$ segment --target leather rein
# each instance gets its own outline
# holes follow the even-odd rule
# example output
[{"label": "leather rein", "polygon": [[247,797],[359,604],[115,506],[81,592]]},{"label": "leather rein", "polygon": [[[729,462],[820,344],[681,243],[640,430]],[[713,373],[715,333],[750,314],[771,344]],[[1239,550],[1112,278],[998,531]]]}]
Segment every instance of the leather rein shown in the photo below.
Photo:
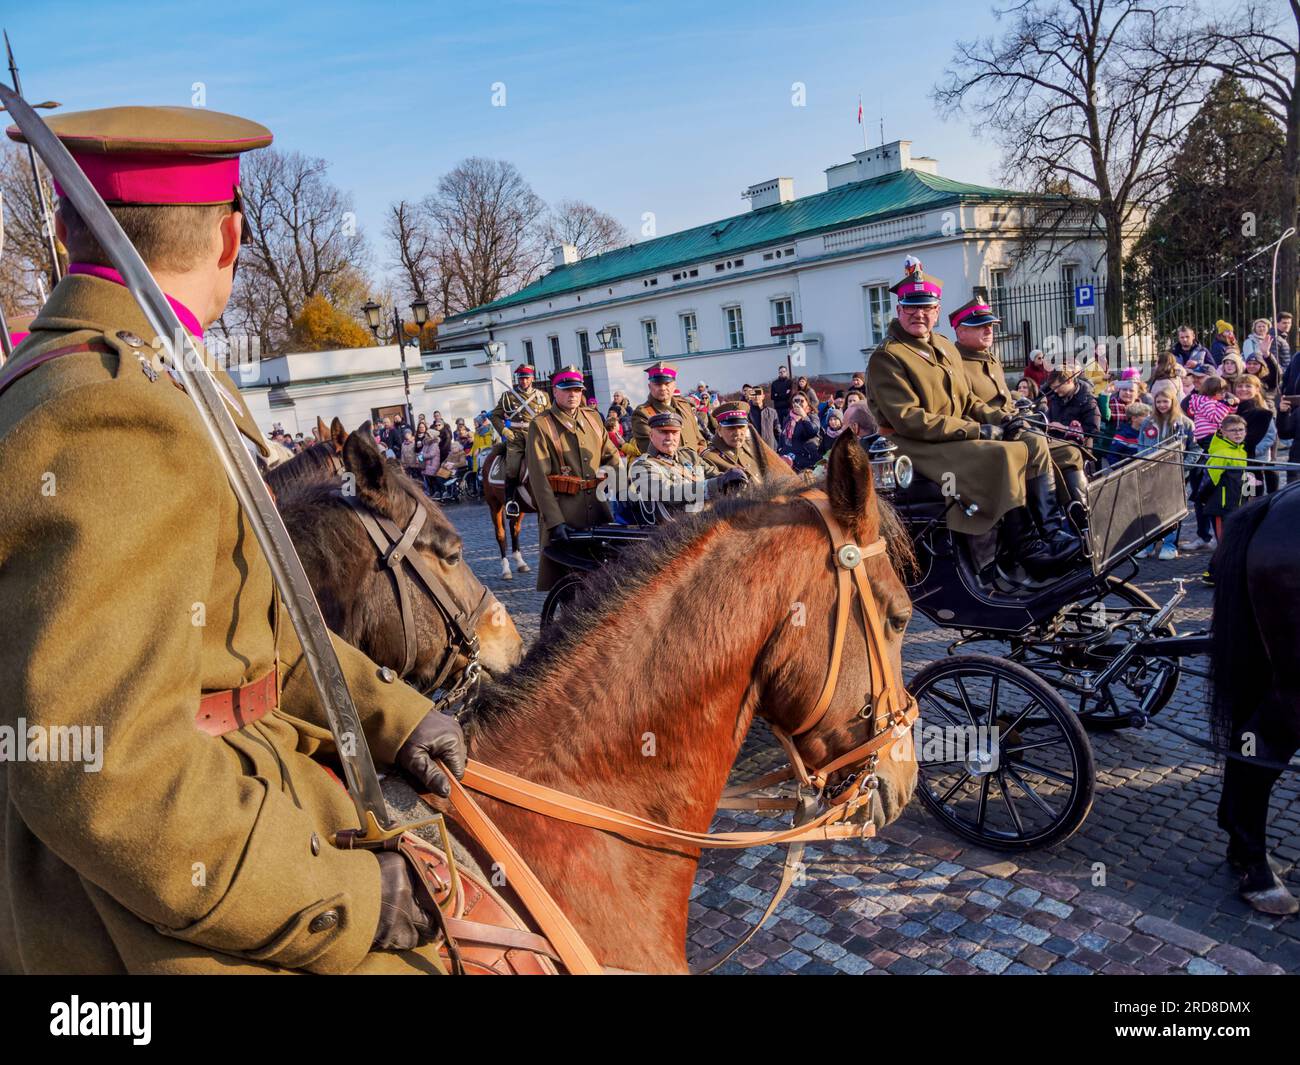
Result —
[{"label": "leather rein", "polygon": [[[823,491],[814,490],[792,498],[813,508],[830,539],[837,584],[834,628],[827,672],[819,697],[797,726],[789,731],[769,726],[790,757],[790,767],[725,790],[719,808],[795,811],[792,826],[784,830],[705,833],[683,830],[541,785],[470,759],[462,784],[451,777],[451,802],[458,819],[490,853],[570,974],[603,972],[576,929],[511,844],[469,794],[473,791],[557,820],[617,835],[645,844],[734,849],[783,843],[790,844],[781,882],[764,915],[737,944],[702,971],[711,970],[744,945],[776,909],[799,872],[804,842],[874,836],[874,824],[853,825],[847,820],[860,806],[877,801],[879,756],[908,734],[919,713],[915,700],[889,668],[883,627],[865,570],[866,559],[885,553],[888,547],[879,536],[863,549],[846,537]],[[870,690],[857,716],[873,724],[868,739],[824,765],[809,768],[797,750],[796,738],[813,730],[827,714],[838,685],[854,601],[868,652]],[[797,797],[745,797],[754,792],[792,779],[797,783]],[[829,787],[829,776],[847,767],[857,767],[843,782]]]}]

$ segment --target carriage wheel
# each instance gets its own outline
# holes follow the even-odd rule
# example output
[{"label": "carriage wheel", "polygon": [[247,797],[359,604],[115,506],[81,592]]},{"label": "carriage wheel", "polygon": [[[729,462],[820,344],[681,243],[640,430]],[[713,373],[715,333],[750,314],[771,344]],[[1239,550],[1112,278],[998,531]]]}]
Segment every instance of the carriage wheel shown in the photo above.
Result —
[{"label": "carriage wheel", "polygon": [[970,654],[949,657],[931,663],[918,672],[909,686],[921,709],[916,742],[919,773],[918,789],[923,802],[942,823],[958,835],[995,850],[1020,851],[1057,844],[1072,835],[1084,821],[1093,803],[1095,771],[1090,742],[1076,715],[1049,685],[1021,665],[990,655]]},{"label": "carriage wheel", "polygon": [[[1122,672],[1099,692],[1085,692],[1078,682],[1081,671],[1100,672],[1113,659],[1115,645],[1087,647],[1083,643],[1108,614],[1144,619],[1156,613],[1160,606],[1143,590],[1109,574],[1104,591],[1071,605],[1063,613],[1063,623],[1051,642],[1011,641],[1011,656],[1047,678],[1060,691],[1073,693],[1077,698],[1077,711],[1087,728],[1103,731],[1142,725],[1169,702],[1179,686],[1180,670],[1176,660],[1134,657]],[[1156,636],[1176,636],[1174,625],[1168,624],[1155,631]]]},{"label": "carriage wheel", "polygon": [[563,618],[571,605],[583,581],[584,573],[570,572],[561,577],[549,590],[543,604],[540,620],[540,627],[544,628]]}]

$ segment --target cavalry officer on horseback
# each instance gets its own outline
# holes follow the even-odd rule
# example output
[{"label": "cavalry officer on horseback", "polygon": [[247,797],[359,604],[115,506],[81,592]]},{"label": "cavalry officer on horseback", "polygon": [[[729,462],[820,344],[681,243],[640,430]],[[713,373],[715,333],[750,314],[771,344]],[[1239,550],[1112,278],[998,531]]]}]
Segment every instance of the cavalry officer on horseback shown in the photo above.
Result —
[{"label": "cavalry officer on horseback", "polygon": [[978,536],[989,532],[1001,517],[1002,528],[995,560],[997,571],[1016,584],[1018,562],[1034,580],[1055,575],[1082,547],[1056,499],[1049,453],[1043,439],[1024,432],[1025,420],[982,403],[973,393],[957,349],[933,328],[938,319],[942,282],[923,273],[920,261],[909,255],[904,278],[890,288],[897,297],[898,316],[890,322],[885,341],[871,354],[868,365],[868,402],[883,434],[892,436],[900,452],[910,457],[921,475],[935,482],[959,504],[949,507],[946,518],[952,531]]},{"label": "cavalry officer on horseback", "polygon": [[547,591],[563,573],[546,555],[544,548],[553,540],[566,541],[572,529],[584,529],[613,520],[609,507],[598,491],[602,467],[616,467],[620,460],[599,413],[584,402],[583,372],[570,365],[551,377],[554,403],[530,422],[525,446],[529,483],[539,518],[542,550],[537,589]]},{"label": "cavalry officer on horseback", "polygon": [[756,438],[750,431],[749,422],[750,405],[743,401],[729,401],[719,405],[714,412],[718,425],[718,432],[701,454],[701,458],[715,469],[723,472],[738,468],[744,470],[751,482],[760,483],[773,476],[790,471],[788,464],[760,438]]},{"label": "cavalry officer on horseback", "polygon": [[[986,405],[1005,414],[1016,413],[1016,401],[1006,383],[1006,375],[1000,360],[993,349],[994,325],[1001,321],[985,301],[976,296],[948,316],[957,339],[956,347],[961,356],[972,393]],[[1063,440],[1047,440],[1052,465],[1069,498],[1086,506],[1087,486],[1083,453],[1078,446]],[[1021,438],[1030,443],[1031,433]]]},{"label": "cavalry officer on horseback", "polygon": [[[542,391],[534,387],[535,368],[525,362],[514,369],[515,386],[500,397],[490,416],[491,423],[501,437],[505,451],[505,513],[508,518],[516,517],[520,510],[517,495],[523,464],[529,424],[538,415],[550,407],[550,398]],[[490,468],[490,461],[484,468]]]},{"label": "cavalry officer on horseback", "polygon": [[706,476],[713,471],[695,451],[682,445],[683,419],[674,411],[653,414],[648,420],[649,450],[634,461],[629,469],[629,500],[639,504],[648,524],[653,524],[658,516],[682,510],[699,511],[705,502],[731,486],[741,486],[749,482],[749,474],[738,465],[714,477]]},{"label": "cavalry officer on horseback", "polygon": [[[161,343],[106,253],[70,201],[60,199],[56,231],[72,262],[0,377],[0,606],[8,624],[0,655],[5,729],[71,730],[102,737],[97,766],[68,759],[4,761],[0,777],[0,969],[12,972],[444,972],[402,856],[333,846],[334,833],[355,824],[356,809],[335,776],[310,756],[332,751],[332,737],[291,623],[280,609],[271,572],[192,402],[159,354]],[[118,219],[196,343],[226,306],[245,229],[239,190],[239,153],[269,145],[272,133],[256,123],[201,108],[127,107],[59,115],[49,122]],[[421,788],[450,792],[433,759],[463,772],[465,749],[458,725],[355,648],[333,639],[375,760],[403,767]],[[250,451],[269,452],[230,375],[217,367],[214,379]]]},{"label": "cavalry officer on horseback", "polygon": [[706,442],[697,419],[694,406],[682,396],[675,394],[677,370],[672,364],[660,361],[647,368],[649,394],[646,401],[634,409],[632,417],[632,432],[639,454],[645,454],[650,446],[649,419],[657,413],[676,412],[681,419],[681,444],[698,455],[704,448]]}]

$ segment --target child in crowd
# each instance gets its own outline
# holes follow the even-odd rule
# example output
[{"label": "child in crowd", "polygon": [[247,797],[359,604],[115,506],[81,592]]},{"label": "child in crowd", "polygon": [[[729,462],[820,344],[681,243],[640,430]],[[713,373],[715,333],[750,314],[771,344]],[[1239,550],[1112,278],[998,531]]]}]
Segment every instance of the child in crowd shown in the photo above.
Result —
[{"label": "child in crowd", "polygon": [[[1247,421],[1239,415],[1231,414],[1223,418],[1207,449],[1206,475],[1198,494],[1203,503],[1205,513],[1213,520],[1215,539],[1221,542],[1224,518],[1243,505],[1253,493],[1254,483],[1252,475],[1246,471],[1247,455],[1244,445],[1247,431]],[[1202,578],[1205,583],[1213,584],[1212,572],[1208,568]]]},{"label": "child in crowd", "polygon": [[1150,418],[1153,411],[1152,407],[1140,401],[1126,403],[1125,410],[1125,420],[1117,425],[1111,444],[1111,451],[1108,464],[1112,466],[1118,465],[1135,455],[1139,451],[1141,426]]},{"label": "child in crowd", "polygon": [[[1224,380],[1216,375],[1207,375],[1200,378],[1195,391],[1184,400],[1184,412],[1191,418],[1196,442],[1202,452],[1207,450],[1220,424],[1235,408],[1235,398],[1228,390]],[[1192,543],[1191,550],[1210,550],[1214,544],[1210,517],[1205,513],[1200,491],[1204,481],[1204,470],[1198,469],[1192,473],[1191,486],[1196,515],[1198,539]]]},{"label": "child in crowd", "polygon": [[[1152,412],[1139,429],[1138,438],[1138,453],[1152,449],[1172,439],[1180,440],[1184,456],[1192,454],[1196,448],[1192,422],[1183,412],[1180,405],[1181,385],[1172,379],[1163,379],[1153,383],[1150,397]],[[1178,545],[1179,530],[1175,527],[1156,548],[1154,544],[1138,553],[1138,558],[1150,558],[1158,552],[1158,558],[1164,562],[1179,558]]]}]

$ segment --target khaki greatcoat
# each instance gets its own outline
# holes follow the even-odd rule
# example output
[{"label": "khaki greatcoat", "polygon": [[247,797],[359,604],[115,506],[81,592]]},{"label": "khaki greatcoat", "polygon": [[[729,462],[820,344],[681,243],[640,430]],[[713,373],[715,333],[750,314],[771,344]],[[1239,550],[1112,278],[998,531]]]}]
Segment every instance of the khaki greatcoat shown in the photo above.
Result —
[{"label": "khaki greatcoat", "polygon": [[563,573],[545,555],[544,550],[551,538],[551,530],[561,523],[580,529],[612,521],[611,510],[596,487],[586,488],[574,494],[556,493],[547,479],[548,475],[567,475],[595,481],[601,466],[616,467],[620,459],[605,428],[604,420],[596,410],[583,403],[571,416],[554,405],[531,421],[528,431],[526,453],[530,489],[538,512],[542,555],[538,571],[538,590],[548,590]]},{"label": "khaki greatcoat", "polygon": [[[144,371],[152,331],[127,290],[99,277],[69,276],[58,284],[14,358],[16,364],[61,347],[93,341],[104,348],[62,355],[20,378],[0,398],[0,667],[0,723],[9,727],[85,726],[102,730],[102,768],[88,773],[84,761],[0,761],[0,970],[25,973],[434,971],[421,952],[370,952],[381,901],[378,864],[372,853],[335,849],[333,833],[357,825],[353,806],[340,784],[311,757],[333,746],[290,623],[275,608],[271,573],[190,400],[156,364]],[[430,705],[409,686],[382,683],[377,666],[358,650],[334,640],[377,763],[388,764]],[[240,686],[267,673],[276,658],[276,628],[284,684],[279,710],[239,730],[214,738],[194,726],[201,692]],[[262,448],[261,436],[228,375],[218,371],[244,434]]]},{"label": "khaki greatcoat", "polygon": [[682,418],[681,435],[681,446],[698,453],[702,451],[706,443],[699,426],[694,406],[681,395],[674,395],[669,403],[662,403],[649,398],[634,409],[632,416],[632,435],[639,453],[644,455],[650,450],[649,419],[656,413],[676,412]]},{"label": "khaki greatcoat", "polygon": [[999,424],[1006,415],[979,400],[972,391],[955,345],[942,335],[932,333],[928,343],[908,335],[895,318],[890,324],[885,341],[871,354],[867,370],[867,401],[883,432],[891,435],[900,452],[909,456],[920,474],[958,493],[963,504],[977,503],[979,510],[969,518],[961,507],[953,506],[947,511],[948,526],[959,533],[980,534],[989,531],[1004,512],[1025,504],[1025,478],[1030,449],[1024,441],[981,440],[979,435],[982,424]]}]

